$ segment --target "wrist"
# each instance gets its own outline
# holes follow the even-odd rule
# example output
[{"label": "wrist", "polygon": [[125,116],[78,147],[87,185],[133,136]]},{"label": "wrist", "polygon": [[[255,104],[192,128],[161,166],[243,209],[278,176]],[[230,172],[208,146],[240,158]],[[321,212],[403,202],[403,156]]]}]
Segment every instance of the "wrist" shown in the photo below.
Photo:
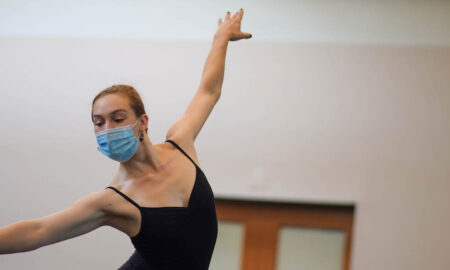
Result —
[{"label": "wrist", "polygon": [[224,40],[229,41],[231,37],[231,34],[228,32],[221,31],[217,31],[214,35],[214,39]]}]

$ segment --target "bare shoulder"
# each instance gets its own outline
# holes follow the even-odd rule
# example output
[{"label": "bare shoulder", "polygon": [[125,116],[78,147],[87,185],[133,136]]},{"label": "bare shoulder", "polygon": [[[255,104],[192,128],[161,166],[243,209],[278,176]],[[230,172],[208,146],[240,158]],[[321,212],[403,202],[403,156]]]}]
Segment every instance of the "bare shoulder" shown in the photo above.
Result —
[{"label": "bare shoulder", "polygon": [[[101,206],[103,211],[107,214],[112,217],[123,216],[127,216],[130,211],[128,210],[136,208],[123,198],[114,190],[109,188],[105,188],[101,193],[101,198],[99,198],[99,203]],[[118,186],[108,185],[110,186],[120,191],[120,187]]]},{"label": "bare shoulder", "polygon": [[115,198],[113,192],[108,191],[111,189],[103,189],[103,190],[92,192],[75,201],[74,206],[83,206],[95,209],[102,212],[107,215],[112,213],[111,208],[113,202]]},{"label": "bare shoulder", "polygon": [[95,191],[87,194],[80,198],[74,202],[74,206],[83,205],[90,207],[93,207],[100,210],[104,210],[106,207],[109,195],[109,193],[104,190],[99,190],[101,191]]},{"label": "bare shoulder", "polygon": [[190,156],[199,167],[200,167],[200,165],[198,159],[197,154],[194,143],[192,140],[185,138],[181,136],[170,136],[172,137],[165,139],[167,140],[171,140],[174,142]]},{"label": "bare shoulder", "polygon": [[106,225],[110,224],[109,219],[122,215],[127,212],[126,209],[122,209],[123,205],[127,206],[127,203],[123,203],[124,201],[121,196],[117,196],[116,192],[109,188],[105,188],[105,189],[98,191],[93,192],[86,195],[75,202],[73,206],[82,206],[94,209],[103,212],[106,218]]}]

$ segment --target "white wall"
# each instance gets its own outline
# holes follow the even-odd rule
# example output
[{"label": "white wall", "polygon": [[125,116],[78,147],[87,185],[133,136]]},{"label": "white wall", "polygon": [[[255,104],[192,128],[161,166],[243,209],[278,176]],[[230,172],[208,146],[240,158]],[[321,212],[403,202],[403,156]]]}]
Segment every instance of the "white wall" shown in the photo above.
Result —
[{"label": "white wall", "polygon": [[[286,1],[278,10],[273,2],[248,2],[242,6],[246,11],[242,29],[254,35],[253,39],[230,43],[222,97],[201,132],[196,143],[200,162],[217,196],[337,203],[355,203],[356,217],[352,269],[449,269],[450,261],[446,253],[450,246],[448,205],[450,146],[449,139],[450,76],[449,19],[450,11],[448,2],[428,1],[343,1],[342,6],[330,1]],[[196,90],[218,18],[227,10],[236,10],[242,5],[196,1],[191,10],[174,2],[163,5],[136,0],[130,5],[123,1],[98,2],[94,5],[43,1],[2,2],[0,21],[0,131],[0,227],[19,220],[37,218],[66,208],[81,196],[106,186],[117,165],[98,153],[89,117],[91,100],[98,91],[114,83],[130,83],[141,92],[150,117],[149,133],[154,144],[162,142],[168,128],[183,112]],[[133,250],[129,238],[110,228],[102,228],[89,234],[30,252],[0,256],[0,269],[113,269],[126,260]],[[278,14],[278,20],[266,18],[266,14]],[[145,9],[160,11],[146,15]],[[373,31],[374,35],[367,34],[367,24]]]},{"label": "white wall", "polygon": [[82,0],[74,1],[34,0],[16,0],[12,1],[0,0],[0,35],[22,35],[86,37],[143,38],[197,40],[209,40],[216,27],[217,19],[224,16],[227,10],[236,11],[242,7],[245,11],[242,30],[250,32],[259,41],[304,42],[316,42],[356,44],[448,45],[450,41],[450,1],[444,0],[281,0],[246,0],[210,1],[206,0],[184,1],[167,0],[163,1],[149,0]]}]

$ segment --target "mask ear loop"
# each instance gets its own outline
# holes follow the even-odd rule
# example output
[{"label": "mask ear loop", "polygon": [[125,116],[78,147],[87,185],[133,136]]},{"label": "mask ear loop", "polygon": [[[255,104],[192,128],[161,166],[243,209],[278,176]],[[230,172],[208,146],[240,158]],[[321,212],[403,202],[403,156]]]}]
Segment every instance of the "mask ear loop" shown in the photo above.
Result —
[{"label": "mask ear loop", "polygon": [[[144,135],[142,131],[138,132],[140,133],[139,136],[139,140],[141,143],[144,139],[143,135]],[[139,118],[133,125],[133,128],[136,124],[140,119],[141,118]]]}]

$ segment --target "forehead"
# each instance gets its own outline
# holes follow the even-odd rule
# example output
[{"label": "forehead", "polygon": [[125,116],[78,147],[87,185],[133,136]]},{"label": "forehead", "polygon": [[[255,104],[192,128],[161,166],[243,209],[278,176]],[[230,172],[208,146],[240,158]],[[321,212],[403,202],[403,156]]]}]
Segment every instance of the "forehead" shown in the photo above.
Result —
[{"label": "forehead", "polygon": [[93,115],[107,115],[114,111],[119,109],[123,109],[129,112],[130,114],[131,110],[131,109],[128,98],[122,95],[114,94],[108,94],[108,95],[98,98],[95,102],[92,109]]}]

